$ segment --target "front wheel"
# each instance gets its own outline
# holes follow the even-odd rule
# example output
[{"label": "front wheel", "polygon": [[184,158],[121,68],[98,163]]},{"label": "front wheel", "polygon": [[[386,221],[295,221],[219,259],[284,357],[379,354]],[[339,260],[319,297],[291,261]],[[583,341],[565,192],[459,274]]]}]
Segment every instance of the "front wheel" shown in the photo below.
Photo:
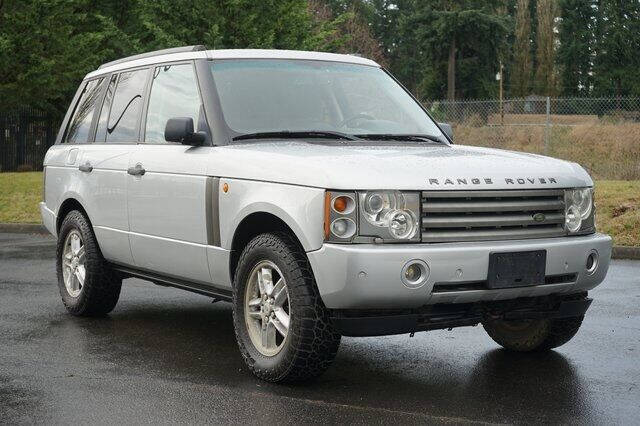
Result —
[{"label": "front wheel", "polygon": [[341,336],[333,331],[327,311],[320,298],[306,255],[293,238],[283,233],[270,233],[260,235],[251,240],[242,253],[236,270],[234,284],[234,305],[233,312],[235,333],[241,353],[250,370],[261,379],[273,382],[290,382],[307,380],[318,376],[326,370],[336,355]]},{"label": "front wheel", "polygon": [[582,323],[584,316],[556,319],[518,320],[492,320],[490,319],[483,321],[483,327],[491,338],[497,343],[506,349],[519,352],[546,351],[562,345],[566,343],[576,335]]}]

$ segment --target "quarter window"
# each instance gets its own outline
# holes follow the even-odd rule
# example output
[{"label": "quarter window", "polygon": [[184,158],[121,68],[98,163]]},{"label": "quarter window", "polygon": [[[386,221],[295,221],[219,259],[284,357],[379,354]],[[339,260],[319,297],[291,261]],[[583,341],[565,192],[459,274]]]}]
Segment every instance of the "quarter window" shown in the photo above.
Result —
[{"label": "quarter window", "polygon": [[108,84],[101,111],[98,120],[96,133],[95,140],[97,142],[105,142],[107,131],[107,123],[117,80],[117,75],[112,75]]},{"label": "quarter window", "polygon": [[144,69],[128,72],[124,72],[119,75],[115,93],[113,99],[106,130],[106,143],[131,142],[136,142],[138,134],[138,121],[143,102],[144,89],[148,70]]},{"label": "quarter window", "polygon": [[89,140],[89,135],[94,114],[100,96],[103,78],[87,82],[79,100],[69,125],[65,139],[65,143],[87,143]]},{"label": "quarter window", "polygon": [[194,71],[191,64],[180,64],[178,65],[169,65],[157,67],[154,71],[146,122],[145,137],[145,142],[152,143],[165,143],[164,132],[166,123],[170,118],[181,117],[188,117],[192,118],[197,128],[201,103]]}]

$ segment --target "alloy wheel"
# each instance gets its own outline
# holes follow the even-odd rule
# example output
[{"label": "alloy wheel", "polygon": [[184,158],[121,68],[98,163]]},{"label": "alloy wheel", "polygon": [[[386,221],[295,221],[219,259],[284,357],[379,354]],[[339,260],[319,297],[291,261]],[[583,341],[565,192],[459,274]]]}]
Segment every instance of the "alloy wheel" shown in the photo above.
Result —
[{"label": "alloy wheel", "polygon": [[279,269],[273,262],[265,260],[258,263],[253,269],[250,275],[246,287],[244,301],[245,321],[252,343],[261,354],[267,356],[274,356],[279,353],[284,346],[289,332],[291,313],[288,290],[285,279]]},{"label": "alloy wheel", "polygon": [[63,278],[66,289],[70,296],[75,298],[79,296],[83,289],[86,277],[86,271],[85,260],[86,262],[85,247],[82,238],[78,230],[72,229],[68,234],[65,240],[62,256],[62,266]]}]

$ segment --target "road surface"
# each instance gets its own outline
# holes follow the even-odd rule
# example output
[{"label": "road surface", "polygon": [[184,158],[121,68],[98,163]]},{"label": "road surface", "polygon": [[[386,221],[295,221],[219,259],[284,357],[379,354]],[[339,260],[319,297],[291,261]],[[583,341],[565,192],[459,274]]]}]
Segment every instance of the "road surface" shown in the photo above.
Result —
[{"label": "road surface", "polygon": [[230,304],[212,304],[208,298],[134,279],[125,280],[118,306],[109,317],[100,319],[75,318],[66,313],[59,299],[54,268],[54,240],[49,237],[0,233],[0,418],[2,423],[246,423],[319,424],[342,423],[367,424],[464,423],[640,423],[640,261],[614,261],[606,282],[591,293],[595,300],[578,335],[568,344],[548,354],[520,355],[507,353],[490,340],[480,327],[377,338],[344,338],[335,363],[325,375],[311,384],[288,386],[267,384],[254,378],[243,364],[234,339]]}]

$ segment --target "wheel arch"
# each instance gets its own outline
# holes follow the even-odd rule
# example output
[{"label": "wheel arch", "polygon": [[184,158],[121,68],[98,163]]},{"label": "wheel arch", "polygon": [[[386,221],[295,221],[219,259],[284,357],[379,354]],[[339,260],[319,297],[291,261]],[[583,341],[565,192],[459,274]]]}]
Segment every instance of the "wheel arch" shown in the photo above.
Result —
[{"label": "wheel arch", "polygon": [[58,210],[56,218],[56,234],[59,234],[60,228],[65,218],[70,211],[77,210],[81,212],[85,216],[91,225],[91,220],[86,210],[82,204],[78,199],[73,197],[69,197],[64,200],[61,204]]},{"label": "wheel arch", "polygon": [[283,232],[291,235],[300,246],[301,250],[304,251],[303,246],[298,237],[291,227],[282,219],[275,214],[264,211],[260,211],[249,214],[241,220],[236,228],[232,239],[231,250],[229,261],[229,274],[232,284],[234,280],[235,272],[239,258],[245,246],[256,236],[264,233],[273,232]]}]

